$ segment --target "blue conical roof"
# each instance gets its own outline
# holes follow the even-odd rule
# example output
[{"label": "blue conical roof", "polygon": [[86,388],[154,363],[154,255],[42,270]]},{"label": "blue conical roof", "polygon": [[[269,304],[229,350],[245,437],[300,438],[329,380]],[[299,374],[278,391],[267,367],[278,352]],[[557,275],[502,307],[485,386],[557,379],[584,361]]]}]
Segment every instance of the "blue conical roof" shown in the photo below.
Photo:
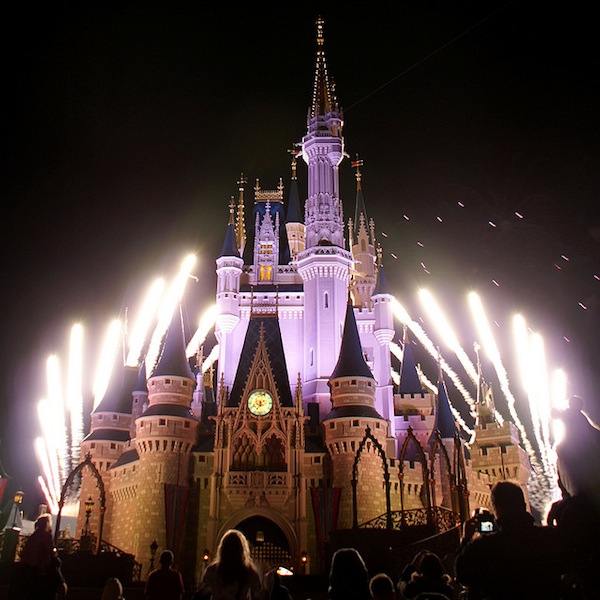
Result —
[{"label": "blue conical roof", "polygon": [[436,430],[439,430],[442,439],[452,439],[457,431],[456,423],[450,407],[450,402],[446,386],[441,374],[437,384],[438,390],[435,409],[435,418],[432,436]]},{"label": "blue conical roof", "polygon": [[330,379],[342,377],[359,376],[373,379],[373,375],[364,358],[361,344],[353,308],[350,298],[347,305],[344,329],[342,337],[340,352],[338,360]]},{"label": "blue conical roof", "polygon": [[401,367],[399,391],[400,394],[420,394],[424,392],[418,375],[407,330],[405,329],[403,343],[403,355]]},{"label": "blue conical roof", "polygon": [[373,296],[385,294],[390,294],[389,286],[383,265],[380,265],[378,268],[376,285],[373,294]]},{"label": "blue conical roof", "polygon": [[94,411],[95,413],[106,412],[127,414],[131,414],[132,410],[132,393],[134,390],[137,377],[136,368],[123,365],[123,361],[120,353],[118,351],[112,371],[109,383],[103,398],[97,407]]},{"label": "blue conical roof", "polygon": [[225,257],[229,256],[240,257],[239,248],[238,250],[235,229],[235,225],[231,221],[227,227],[224,241],[221,252],[220,257]]},{"label": "blue conical roof", "polygon": [[301,209],[297,181],[294,177],[291,181],[290,189],[290,193],[287,206],[286,217],[286,223],[304,223],[304,215]]},{"label": "blue conical roof", "polygon": [[160,355],[152,372],[150,377],[165,376],[174,376],[183,377],[194,380],[194,376],[186,356],[186,350],[183,322],[181,310],[181,306],[174,312],[170,325],[162,341]]}]

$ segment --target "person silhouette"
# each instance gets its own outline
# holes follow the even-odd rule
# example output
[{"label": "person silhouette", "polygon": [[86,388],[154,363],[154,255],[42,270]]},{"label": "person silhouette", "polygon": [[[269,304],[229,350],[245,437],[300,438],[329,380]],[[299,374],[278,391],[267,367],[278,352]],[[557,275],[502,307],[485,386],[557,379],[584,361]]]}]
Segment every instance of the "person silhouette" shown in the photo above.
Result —
[{"label": "person silhouette", "polygon": [[167,549],[162,552],[159,557],[160,568],[153,571],[149,574],[145,589],[145,595],[148,600],[181,600],[185,590],[181,574],[175,569],[171,567],[174,561],[174,556],[172,551]]},{"label": "person silhouette", "polygon": [[494,532],[484,535],[476,531],[477,517],[465,522],[463,536],[455,560],[456,579],[462,585],[467,587],[469,598],[503,599],[542,598],[549,600],[561,598],[562,577],[569,569],[569,563],[559,528],[535,526],[533,517],[527,510],[523,492],[518,484],[508,481],[499,481],[492,487],[491,496],[492,508],[498,528]]},{"label": "person silhouette", "polygon": [[355,548],[340,548],[333,554],[329,577],[328,598],[331,600],[370,600],[370,595],[368,571],[361,555]]},{"label": "person silhouette", "polygon": [[246,600],[247,598],[258,599],[262,592],[262,583],[258,570],[251,557],[249,544],[247,539],[241,531],[231,529],[224,534],[217,549],[215,560],[209,564],[204,573],[198,590],[194,597],[207,597],[211,595],[213,600]]}]

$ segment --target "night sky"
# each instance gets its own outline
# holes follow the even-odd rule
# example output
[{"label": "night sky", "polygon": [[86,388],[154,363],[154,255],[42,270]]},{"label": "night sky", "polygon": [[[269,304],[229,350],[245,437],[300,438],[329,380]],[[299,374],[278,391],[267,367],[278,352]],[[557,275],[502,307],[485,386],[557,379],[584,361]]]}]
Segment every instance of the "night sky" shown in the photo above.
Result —
[{"label": "night sky", "polygon": [[[457,327],[469,320],[465,293],[479,290],[498,325],[497,336],[508,343],[507,325],[513,311],[522,311],[531,327],[545,337],[551,362],[569,371],[570,392],[582,395],[592,414],[599,415],[600,243],[600,192],[598,55],[590,10],[580,1],[554,8],[533,2],[398,2],[392,11],[383,3],[340,3],[339,11],[327,3],[256,3],[218,8],[206,3],[64,2],[46,8],[18,7],[4,20],[3,51],[4,106],[2,180],[2,282],[0,422],[1,457],[6,469],[34,500],[32,438],[37,435],[35,404],[45,394],[44,361],[49,352],[65,353],[69,325],[79,319],[88,329],[88,338],[99,336],[108,320],[136,302],[153,276],[174,274],[184,253],[198,251],[200,260],[187,309],[191,323],[214,294],[214,259],[220,249],[228,216],[227,205],[242,171],[248,179],[247,200],[257,176],[265,189],[275,189],[280,176],[289,183],[289,149],[304,136],[314,69],[316,16],[324,16],[327,60],[345,116],[346,151],[363,159],[363,187],[368,216],[374,218],[388,277],[399,300],[417,311],[416,290],[425,285],[442,300]],[[355,182],[348,160],[340,173],[346,218],[354,212]],[[299,168],[300,191],[306,194],[305,166]],[[465,333],[464,346],[471,353],[473,339]]]}]

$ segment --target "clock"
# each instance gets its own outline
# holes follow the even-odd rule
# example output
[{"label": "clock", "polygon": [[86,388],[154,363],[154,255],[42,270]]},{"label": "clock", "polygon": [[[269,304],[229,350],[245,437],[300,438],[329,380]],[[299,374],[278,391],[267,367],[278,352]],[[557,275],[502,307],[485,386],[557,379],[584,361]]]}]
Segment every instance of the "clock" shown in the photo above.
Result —
[{"label": "clock", "polygon": [[263,416],[269,413],[272,408],[273,400],[270,394],[264,390],[257,390],[250,395],[247,402],[248,403],[248,407],[251,413],[256,416]]}]

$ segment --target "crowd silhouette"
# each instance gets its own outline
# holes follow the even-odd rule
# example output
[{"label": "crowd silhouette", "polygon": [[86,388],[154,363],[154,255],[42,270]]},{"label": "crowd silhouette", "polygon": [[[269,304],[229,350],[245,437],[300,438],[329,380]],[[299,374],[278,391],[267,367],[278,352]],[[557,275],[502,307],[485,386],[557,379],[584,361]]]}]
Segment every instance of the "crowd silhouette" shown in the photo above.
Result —
[{"label": "crowd silhouette", "polygon": [[[460,544],[442,558],[431,550],[420,549],[406,565],[395,565],[393,572],[371,572],[358,550],[350,547],[337,549],[331,557],[327,585],[321,590],[290,591],[274,568],[264,573],[251,557],[250,544],[242,531],[231,529],[222,536],[213,561],[207,564],[194,591],[186,593],[181,574],[174,566],[175,556],[171,550],[165,549],[159,556],[160,567],[149,574],[144,591],[146,600],[276,600],[308,599],[356,600],[598,600],[600,594],[600,431],[586,415],[580,398],[572,397],[566,410],[554,413],[563,420],[566,432],[563,441],[556,447],[558,484],[563,496],[552,505],[546,517],[546,525],[537,525],[528,509],[522,488],[513,481],[498,481],[491,488],[491,512],[476,510],[471,518],[463,523]],[[53,542],[50,515],[42,515],[36,520],[34,533],[28,538],[20,557],[19,575],[12,590],[16,600],[55,600],[68,595],[68,589]],[[101,600],[124,600],[123,586],[117,578],[110,577],[102,591]]]}]

